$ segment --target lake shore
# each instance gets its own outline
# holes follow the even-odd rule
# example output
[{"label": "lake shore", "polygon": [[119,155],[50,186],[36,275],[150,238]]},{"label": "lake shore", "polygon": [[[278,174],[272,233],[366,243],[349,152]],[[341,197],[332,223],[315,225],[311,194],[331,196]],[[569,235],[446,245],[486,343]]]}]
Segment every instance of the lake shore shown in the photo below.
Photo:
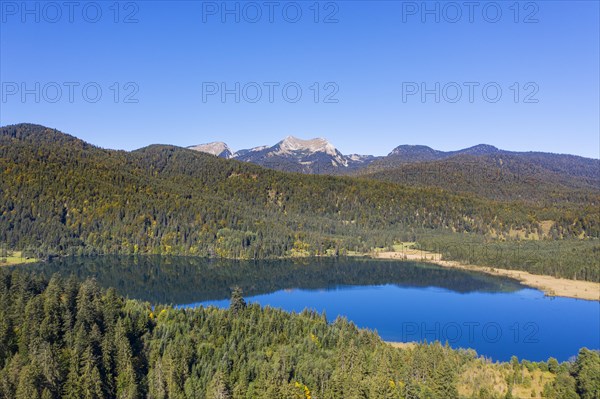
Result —
[{"label": "lake shore", "polygon": [[[525,271],[504,269],[486,266],[467,264],[456,261],[443,260],[442,254],[411,248],[406,248],[401,250],[391,251],[375,251],[368,253],[354,254],[350,257],[369,257],[375,259],[402,260],[425,262],[445,267],[486,273],[492,275],[512,278],[519,281],[523,284],[543,291],[547,296],[562,297],[596,301],[600,301],[600,283],[560,278],[544,275],[536,275]],[[22,258],[20,252],[16,251],[8,257],[7,262],[1,262],[0,266],[17,266],[40,261],[33,258]],[[286,259],[297,259],[303,257],[295,256]]]},{"label": "lake shore", "polygon": [[493,275],[507,277],[515,279],[528,286],[541,290],[548,296],[600,301],[600,283],[559,278],[543,275],[536,275],[525,271],[502,269],[485,266],[466,264],[455,261],[443,260],[441,254],[421,250],[411,249],[407,249],[402,251],[389,251],[373,252],[370,256],[376,259],[390,259],[416,261],[421,261],[435,264],[445,267],[473,271],[482,272]]}]

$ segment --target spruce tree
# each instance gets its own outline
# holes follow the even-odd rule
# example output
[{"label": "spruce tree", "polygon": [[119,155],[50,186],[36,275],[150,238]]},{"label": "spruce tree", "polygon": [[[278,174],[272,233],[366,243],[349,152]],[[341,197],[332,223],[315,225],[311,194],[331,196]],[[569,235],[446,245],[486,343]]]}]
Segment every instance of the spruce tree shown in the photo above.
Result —
[{"label": "spruce tree", "polygon": [[233,314],[237,314],[246,308],[246,303],[243,297],[243,292],[241,288],[236,286],[233,289],[230,302],[230,310],[231,310]]}]

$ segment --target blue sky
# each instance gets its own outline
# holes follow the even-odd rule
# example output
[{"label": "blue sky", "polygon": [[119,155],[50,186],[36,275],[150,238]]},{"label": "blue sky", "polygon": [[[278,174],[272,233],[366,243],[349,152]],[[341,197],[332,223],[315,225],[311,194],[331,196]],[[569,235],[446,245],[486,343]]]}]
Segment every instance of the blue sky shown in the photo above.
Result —
[{"label": "blue sky", "polygon": [[71,10],[61,2],[15,2],[1,0],[0,5],[0,125],[29,122],[51,126],[102,147],[132,150],[155,142],[184,146],[213,141],[226,141],[234,150],[275,143],[289,134],[303,138],[326,137],[344,153],[386,154],[399,144],[424,144],[444,151],[485,143],[512,150],[535,150],[566,153],[598,158],[600,149],[599,102],[599,5],[598,1],[478,2],[470,9],[461,2],[350,1],[326,2],[276,2],[124,1],[81,1]]}]

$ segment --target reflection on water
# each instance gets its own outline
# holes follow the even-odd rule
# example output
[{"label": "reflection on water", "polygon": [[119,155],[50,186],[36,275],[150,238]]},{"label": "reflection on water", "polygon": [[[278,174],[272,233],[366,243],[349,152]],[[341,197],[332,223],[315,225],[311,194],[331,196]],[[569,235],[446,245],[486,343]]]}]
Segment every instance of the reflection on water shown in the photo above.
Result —
[{"label": "reflection on water", "polygon": [[20,267],[21,270],[34,270],[49,276],[56,273],[66,276],[73,275],[81,279],[93,277],[103,286],[116,288],[122,295],[155,303],[181,304],[229,298],[232,286],[240,286],[248,297],[288,289],[330,290],[340,286],[364,286],[389,284],[414,287],[437,287],[461,293],[476,292],[512,292],[523,288],[517,281],[465,271],[446,269],[439,266],[409,262],[357,259],[336,260],[332,259],[315,259],[248,262],[225,260],[210,260],[202,258],[149,256],[129,257],[104,256],[89,258],[70,258],[60,259],[47,263]]},{"label": "reflection on water", "polygon": [[547,298],[542,292],[524,287],[514,280],[420,263],[361,259],[316,259],[249,262],[221,261],[196,258],[147,256],[143,257],[106,257],[61,259],[45,264],[19,266],[20,270],[40,272],[48,276],[58,272],[64,276],[73,275],[81,279],[93,277],[103,286],[116,288],[122,295],[155,303],[166,303],[187,307],[213,305],[227,308],[232,286],[241,286],[248,301],[299,312],[306,308],[325,311],[330,320],[340,316],[346,317],[361,327],[376,329],[383,339],[393,341],[447,341],[454,347],[473,348],[479,353],[497,360],[509,360],[512,355],[531,360],[545,360],[552,356],[562,361],[576,354],[580,347],[586,346],[592,349],[600,348],[600,303],[564,298]]}]

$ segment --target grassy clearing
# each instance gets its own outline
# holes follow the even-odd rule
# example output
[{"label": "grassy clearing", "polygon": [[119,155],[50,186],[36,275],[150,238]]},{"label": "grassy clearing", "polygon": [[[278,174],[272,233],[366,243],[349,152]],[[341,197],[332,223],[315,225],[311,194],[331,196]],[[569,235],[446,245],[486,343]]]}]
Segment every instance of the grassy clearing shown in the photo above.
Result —
[{"label": "grassy clearing", "polygon": [[505,398],[509,388],[509,380],[512,384],[512,398],[543,398],[542,393],[546,384],[552,383],[555,379],[556,375],[548,371],[542,370],[535,366],[525,367],[520,367],[516,373],[509,363],[492,363],[479,359],[473,362],[468,363],[460,375],[458,383],[458,389],[460,397],[469,398]]},{"label": "grassy clearing", "polygon": [[35,258],[27,257],[23,256],[21,251],[10,251],[5,254],[0,254],[0,266],[10,266],[38,262],[39,260]]}]

